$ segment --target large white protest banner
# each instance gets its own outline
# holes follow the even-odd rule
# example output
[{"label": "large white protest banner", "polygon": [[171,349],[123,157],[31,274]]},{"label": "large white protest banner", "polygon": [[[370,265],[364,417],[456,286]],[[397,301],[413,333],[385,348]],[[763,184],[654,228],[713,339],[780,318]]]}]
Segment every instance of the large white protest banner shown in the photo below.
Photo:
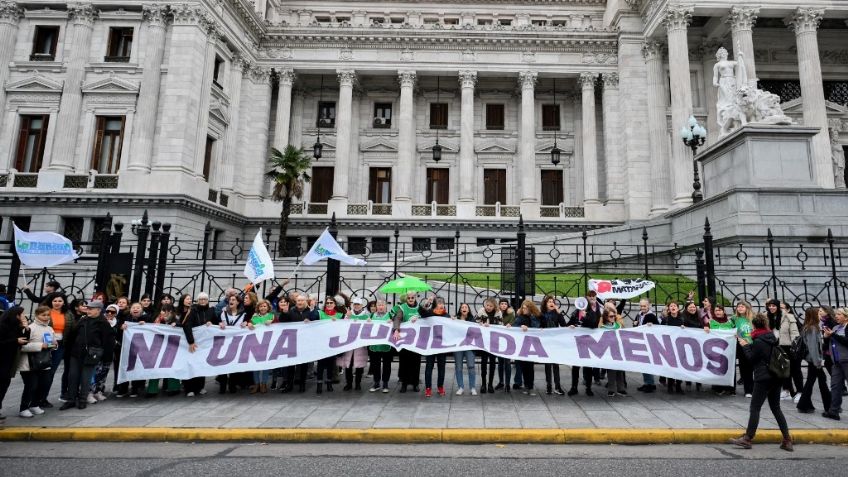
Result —
[{"label": "large white protest banner", "polygon": [[51,232],[24,232],[13,224],[15,247],[16,251],[22,264],[28,267],[37,268],[52,267],[75,260],[79,257],[73,247],[72,241],[61,235]]},{"label": "large white protest banner", "polygon": [[655,287],[655,283],[649,280],[637,279],[623,279],[605,280],[591,279],[587,281],[589,289],[595,291],[600,300],[613,299],[628,299],[637,297],[647,292]]},{"label": "large white protest banner", "polygon": [[385,344],[427,355],[465,350],[481,350],[512,360],[562,364],[638,372],[715,385],[732,385],[734,376],[736,341],[734,330],[714,330],[709,333],[702,330],[663,326],[652,326],[615,330],[562,328],[526,331],[500,326],[483,327],[469,322],[439,318],[427,318],[403,324],[397,342],[392,341],[391,323],[344,320],[278,324],[253,329],[221,329],[215,326],[194,328],[194,336],[198,349],[191,354],[182,329],[160,325],[129,325],[124,335],[120,359],[119,382],[170,377],[180,379],[276,368],[314,361],[368,345]]}]

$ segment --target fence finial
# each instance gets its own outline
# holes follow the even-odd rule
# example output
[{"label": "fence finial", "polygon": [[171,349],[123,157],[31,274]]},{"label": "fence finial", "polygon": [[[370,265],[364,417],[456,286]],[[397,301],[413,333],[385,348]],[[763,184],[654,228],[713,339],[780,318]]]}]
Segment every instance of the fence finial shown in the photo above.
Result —
[{"label": "fence finial", "polygon": [[643,226],[642,236],[642,240],[645,241],[649,240],[648,239],[648,235],[647,228]]}]

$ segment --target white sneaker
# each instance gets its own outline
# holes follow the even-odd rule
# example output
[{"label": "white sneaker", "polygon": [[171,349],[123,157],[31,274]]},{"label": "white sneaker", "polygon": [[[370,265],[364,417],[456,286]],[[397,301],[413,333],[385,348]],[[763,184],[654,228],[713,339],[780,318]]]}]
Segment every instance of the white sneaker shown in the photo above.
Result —
[{"label": "white sneaker", "polygon": [[201,389],[199,392],[200,395],[204,395],[208,393],[207,392],[204,387],[204,389]]},{"label": "white sneaker", "polygon": [[381,386],[378,384],[374,384],[369,390],[369,392],[376,392],[381,390]]},{"label": "white sneaker", "polygon": [[186,395],[186,397],[195,397],[195,393],[193,392],[188,392]]},{"label": "white sneaker", "polygon": [[35,407],[30,407],[29,410],[33,415],[39,415],[44,414],[45,411],[41,408],[37,406],[33,406]]},{"label": "white sneaker", "polygon": [[793,400],[793,401],[795,404],[799,403],[799,402],[801,398],[801,393],[799,392],[798,394],[797,392]]},{"label": "white sneaker", "polygon": [[457,395],[463,395],[464,391],[462,387],[461,387],[457,389],[456,394]]},{"label": "white sneaker", "polygon": [[472,387],[471,390],[471,395],[473,396],[477,396],[478,392],[477,394],[476,388]]},{"label": "white sneaker", "polygon": [[94,398],[98,401],[103,401],[107,399],[107,397],[101,392],[99,392],[94,394]]},{"label": "white sneaker", "polygon": [[746,393],[745,396],[747,398],[752,398],[752,394],[750,393]]},{"label": "white sneaker", "polygon": [[68,402],[68,400],[62,397],[59,397],[58,401],[64,403]]},{"label": "white sneaker", "polygon": [[19,413],[19,416],[22,418],[30,418],[34,417],[34,415],[29,409],[25,409]]},{"label": "white sneaker", "polygon": [[780,400],[787,400],[791,399],[791,396],[789,392],[785,390],[782,390],[780,396]]},{"label": "white sneaker", "polygon": [[94,394],[89,393],[86,398],[86,402],[89,404],[95,404],[98,402],[93,395]]}]

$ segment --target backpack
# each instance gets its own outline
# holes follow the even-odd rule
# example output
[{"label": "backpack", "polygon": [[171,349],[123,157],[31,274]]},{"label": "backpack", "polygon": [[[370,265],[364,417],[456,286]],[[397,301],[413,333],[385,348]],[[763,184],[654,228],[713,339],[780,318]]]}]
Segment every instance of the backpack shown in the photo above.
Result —
[{"label": "backpack", "polygon": [[778,346],[773,346],[771,355],[768,366],[768,370],[773,377],[780,379],[785,379],[790,377],[790,362],[789,357],[785,351]]},{"label": "backpack", "polygon": [[790,356],[797,361],[804,360],[808,353],[808,349],[803,335],[795,338],[792,342],[790,346]]}]

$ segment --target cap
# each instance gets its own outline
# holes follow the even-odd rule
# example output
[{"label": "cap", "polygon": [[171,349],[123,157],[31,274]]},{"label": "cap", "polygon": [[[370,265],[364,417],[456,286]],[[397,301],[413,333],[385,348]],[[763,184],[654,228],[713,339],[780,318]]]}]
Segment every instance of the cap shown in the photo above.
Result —
[{"label": "cap", "polygon": [[87,304],[88,308],[93,308],[102,309],[103,307],[103,302],[99,301],[92,301]]},{"label": "cap", "polygon": [[363,298],[355,298],[351,300],[351,304],[354,305],[366,306],[367,304],[366,300]]},{"label": "cap", "polygon": [[120,311],[117,305],[113,304],[111,304],[106,307],[107,312],[108,310],[112,310],[116,312],[114,313],[118,313]]}]

